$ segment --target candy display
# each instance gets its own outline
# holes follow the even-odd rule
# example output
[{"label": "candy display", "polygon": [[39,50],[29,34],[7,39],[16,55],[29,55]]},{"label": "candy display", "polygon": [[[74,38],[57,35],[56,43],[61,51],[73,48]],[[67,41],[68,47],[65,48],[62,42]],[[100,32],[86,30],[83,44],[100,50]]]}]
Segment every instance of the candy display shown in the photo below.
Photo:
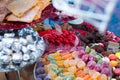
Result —
[{"label": "candy display", "polygon": [[45,45],[44,41],[42,37],[39,37],[38,33],[33,31],[33,29],[31,28],[24,28],[20,30],[8,30],[0,31],[0,71],[4,72],[9,71],[18,70],[26,66],[34,63],[39,57],[40,56],[42,55],[45,49]]},{"label": "candy display", "polygon": [[[59,0],[0,0],[0,80],[1,80],[1,72],[5,74],[6,80],[34,80],[49,80],[120,80],[120,38],[113,33],[107,30],[106,27],[113,9],[118,0]],[[13,77],[11,77],[10,73],[15,73],[15,75],[12,75],[19,79],[8,79]]]},{"label": "candy display", "polygon": [[[52,53],[48,55],[47,55],[40,59],[40,61],[36,64],[35,69],[35,80],[37,80],[41,79],[46,80],[46,76],[48,79],[49,80],[68,80],[66,79],[73,80],[109,80],[111,73],[110,67],[108,61],[107,63],[103,56],[97,55],[97,52],[93,49],[89,49],[88,51],[88,48],[84,49],[85,48],[80,48],[82,49],[78,51],[68,52],[58,52],[60,51],[53,53]],[[93,52],[94,50],[94,54]]]}]

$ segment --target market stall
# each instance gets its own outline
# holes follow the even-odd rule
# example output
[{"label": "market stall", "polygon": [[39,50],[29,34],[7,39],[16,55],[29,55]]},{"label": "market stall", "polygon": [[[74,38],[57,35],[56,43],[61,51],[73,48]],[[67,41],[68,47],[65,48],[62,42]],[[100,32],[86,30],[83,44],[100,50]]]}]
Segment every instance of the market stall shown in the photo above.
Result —
[{"label": "market stall", "polygon": [[114,34],[114,32],[109,31],[109,28],[107,27],[114,9],[118,1],[116,0],[59,0],[1,0],[0,3],[0,80],[120,80],[120,40],[119,36]]}]

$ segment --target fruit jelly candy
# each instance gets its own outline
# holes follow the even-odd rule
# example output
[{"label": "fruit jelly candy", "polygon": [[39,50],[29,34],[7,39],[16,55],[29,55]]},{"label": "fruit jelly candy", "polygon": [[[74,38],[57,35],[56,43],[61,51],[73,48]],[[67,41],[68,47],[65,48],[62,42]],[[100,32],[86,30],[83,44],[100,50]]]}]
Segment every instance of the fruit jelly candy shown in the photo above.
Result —
[{"label": "fruit jelly candy", "polygon": [[59,67],[64,67],[64,60],[59,60],[61,61],[56,61]]},{"label": "fruit jelly candy", "polygon": [[120,52],[116,52],[115,55],[118,59],[120,56]]},{"label": "fruit jelly candy", "polygon": [[110,60],[116,60],[117,58],[114,54],[110,54],[109,57]]},{"label": "fruit jelly candy", "polygon": [[48,55],[47,58],[49,61],[54,60],[54,57],[50,55]]},{"label": "fruit jelly candy", "polygon": [[90,47],[86,46],[85,51],[86,53],[90,53],[91,50]]},{"label": "fruit jelly candy", "polygon": [[56,80],[63,80],[63,78],[59,76],[54,79]]},{"label": "fruit jelly candy", "polygon": [[74,58],[76,58],[78,54],[78,51],[74,51],[71,53]]},{"label": "fruit jelly candy", "polygon": [[66,68],[70,66],[69,64],[69,60],[65,60],[64,63],[64,65]]},{"label": "fruit jelly candy", "polygon": [[63,68],[63,72],[68,72],[68,69],[67,68]]},{"label": "fruit jelly candy", "polygon": [[77,67],[80,69],[84,69],[86,66],[85,62],[81,60],[82,61],[80,61],[77,63]]},{"label": "fruit jelly candy", "polygon": [[69,76],[74,74],[71,72],[64,72],[63,75],[65,76]]},{"label": "fruit jelly candy", "polygon": [[110,60],[110,64],[112,67],[116,67],[118,64],[118,62],[114,60],[112,60],[111,62]]},{"label": "fruit jelly candy", "polygon": [[77,65],[77,61],[75,60],[69,60],[69,65],[72,66],[76,66]]},{"label": "fruit jelly candy", "polygon": [[62,57],[63,61],[64,60],[73,58],[72,54],[67,54],[63,56]]},{"label": "fruit jelly candy", "polygon": [[52,79],[54,80],[57,76],[57,75],[54,71],[50,70],[48,73],[48,76]]},{"label": "fruit jelly candy", "polygon": [[98,72],[92,73],[92,76],[91,76],[93,79],[100,80],[101,74]]},{"label": "fruit jelly candy", "polygon": [[107,76],[105,74],[101,74],[100,79],[101,80],[107,80]]},{"label": "fruit jelly candy", "polygon": [[54,56],[54,59],[57,60],[62,60],[61,56]]},{"label": "fruit jelly candy", "polygon": [[52,67],[57,68],[59,67],[55,64],[48,64],[47,67],[48,72]]},{"label": "fruit jelly candy", "polygon": [[90,79],[90,75],[85,75],[84,78],[84,80],[89,80]]},{"label": "fruit jelly candy", "polygon": [[58,74],[61,73],[63,69],[61,68],[51,68],[51,70]]},{"label": "fruit jelly candy", "polygon": [[83,78],[79,77],[77,77],[76,80],[85,80]]},{"label": "fruit jelly candy", "polygon": [[60,53],[60,56],[63,56],[67,54],[70,54],[70,52],[66,52],[64,53]]},{"label": "fruit jelly candy", "polygon": [[69,67],[68,70],[68,71],[73,73],[74,74],[75,74],[77,70],[76,66],[71,66],[73,67]]},{"label": "fruit jelly candy", "polygon": [[75,75],[77,77],[80,75],[78,74],[83,74],[83,72],[84,71],[80,70],[76,72]]},{"label": "fruit jelly candy", "polygon": [[56,64],[58,63],[54,60],[51,60],[50,63],[58,65]]}]

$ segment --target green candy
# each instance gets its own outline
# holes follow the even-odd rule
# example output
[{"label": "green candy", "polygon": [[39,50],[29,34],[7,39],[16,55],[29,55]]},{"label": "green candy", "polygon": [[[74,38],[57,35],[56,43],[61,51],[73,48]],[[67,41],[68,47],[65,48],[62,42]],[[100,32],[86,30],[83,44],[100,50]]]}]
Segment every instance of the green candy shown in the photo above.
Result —
[{"label": "green candy", "polygon": [[97,62],[102,59],[102,57],[98,55],[94,56],[96,57],[96,60]]},{"label": "green candy", "polygon": [[93,49],[92,48],[89,54],[92,54],[96,56],[97,54],[97,52]]},{"label": "green candy", "polygon": [[75,76],[73,75],[69,75],[71,76],[65,77],[64,76],[63,80],[75,80]]},{"label": "green candy", "polygon": [[54,60],[55,60],[53,56],[49,55],[48,56],[47,58],[49,61]]},{"label": "green candy", "polygon": [[54,60],[50,60],[50,63],[58,65],[56,61]]},{"label": "green candy", "polygon": [[52,69],[55,73],[60,74],[61,73],[63,69],[61,68],[51,68],[51,71]]},{"label": "green candy", "polygon": [[85,52],[88,53],[92,52],[91,51],[91,48],[87,46],[86,47]]}]

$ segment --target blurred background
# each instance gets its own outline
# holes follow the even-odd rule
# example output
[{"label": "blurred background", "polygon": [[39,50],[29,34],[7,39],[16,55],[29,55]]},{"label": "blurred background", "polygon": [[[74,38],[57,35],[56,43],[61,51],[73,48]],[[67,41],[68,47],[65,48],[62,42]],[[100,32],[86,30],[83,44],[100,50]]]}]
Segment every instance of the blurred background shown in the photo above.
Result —
[{"label": "blurred background", "polygon": [[108,29],[109,30],[113,32],[118,36],[120,36],[120,0],[118,0],[117,4],[114,10],[110,21],[109,20]]}]

